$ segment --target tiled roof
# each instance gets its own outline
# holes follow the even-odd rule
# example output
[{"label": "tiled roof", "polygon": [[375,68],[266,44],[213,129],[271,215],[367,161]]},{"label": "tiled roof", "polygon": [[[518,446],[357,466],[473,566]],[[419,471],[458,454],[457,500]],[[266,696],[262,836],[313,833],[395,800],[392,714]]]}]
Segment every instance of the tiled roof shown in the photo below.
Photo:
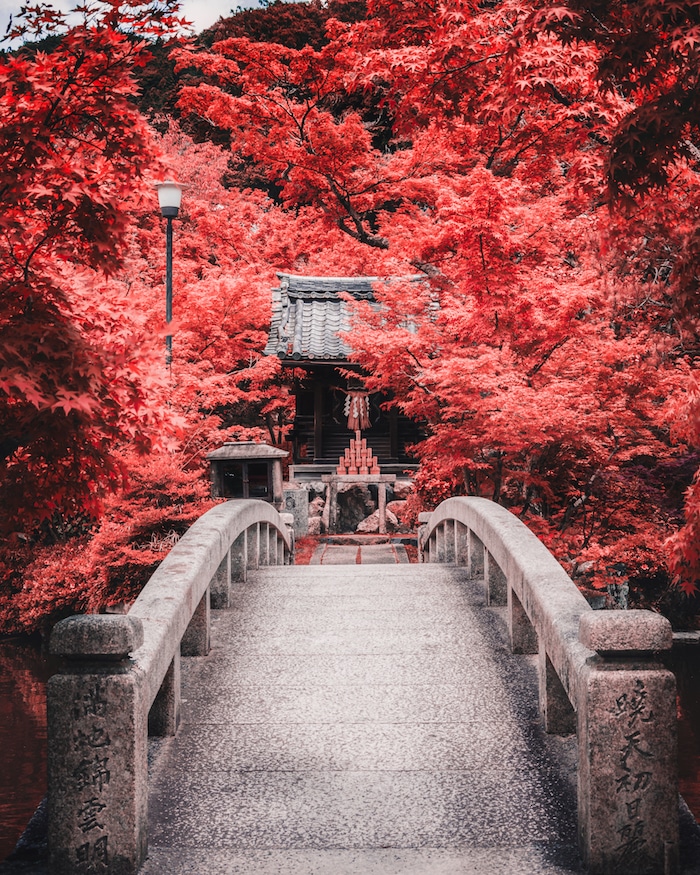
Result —
[{"label": "tiled roof", "polygon": [[246,460],[283,458],[289,455],[288,452],[268,445],[251,441],[242,441],[238,442],[227,442],[222,446],[208,453],[206,457],[209,460]]},{"label": "tiled roof", "polygon": [[372,288],[377,279],[369,277],[350,278],[297,276],[279,273],[280,287],[273,290],[273,303],[271,327],[265,354],[278,356],[282,359],[305,360],[345,360],[351,350],[338,333],[348,330],[350,326],[347,303],[339,297],[340,293],[347,293],[358,300],[375,301]]}]

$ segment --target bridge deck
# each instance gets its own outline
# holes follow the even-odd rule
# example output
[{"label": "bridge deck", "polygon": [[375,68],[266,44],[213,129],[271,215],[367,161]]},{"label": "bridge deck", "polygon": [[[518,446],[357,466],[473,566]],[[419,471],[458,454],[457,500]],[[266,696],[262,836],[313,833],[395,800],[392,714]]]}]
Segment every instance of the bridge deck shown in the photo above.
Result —
[{"label": "bridge deck", "polygon": [[176,738],[160,741],[153,761],[150,803],[150,851],[143,875],[190,873],[263,875],[384,875],[465,873],[557,875],[582,871],[576,847],[575,802],[570,770],[570,743],[544,736],[537,713],[536,677],[532,658],[509,654],[502,609],[485,608],[481,583],[467,580],[463,570],[437,565],[365,565],[276,567],[255,572],[236,592],[232,609],[214,613],[212,654],[183,661],[183,724]]}]

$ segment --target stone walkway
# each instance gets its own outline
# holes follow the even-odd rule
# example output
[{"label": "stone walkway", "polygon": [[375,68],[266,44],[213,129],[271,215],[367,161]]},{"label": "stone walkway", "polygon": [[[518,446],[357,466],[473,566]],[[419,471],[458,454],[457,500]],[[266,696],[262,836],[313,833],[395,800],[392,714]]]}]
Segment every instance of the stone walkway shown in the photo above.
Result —
[{"label": "stone walkway", "polygon": [[576,850],[575,804],[570,741],[547,737],[540,728],[533,658],[509,654],[502,609],[485,608],[481,583],[467,580],[463,569],[411,564],[371,565],[351,563],[345,567],[322,565],[272,568],[259,571],[237,589],[232,609],[214,613],[212,654],[183,661],[183,723],[177,737],[160,741],[153,760],[150,799],[150,853],[141,875],[401,875],[484,873],[490,875],[563,875],[582,871]]},{"label": "stone walkway", "polygon": [[397,540],[389,540],[385,543],[363,544],[354,543],[340,544],[321,542],[315,551],[310,561],[311,565],[385,564],[405,564],[410,562],[405,546]]}]

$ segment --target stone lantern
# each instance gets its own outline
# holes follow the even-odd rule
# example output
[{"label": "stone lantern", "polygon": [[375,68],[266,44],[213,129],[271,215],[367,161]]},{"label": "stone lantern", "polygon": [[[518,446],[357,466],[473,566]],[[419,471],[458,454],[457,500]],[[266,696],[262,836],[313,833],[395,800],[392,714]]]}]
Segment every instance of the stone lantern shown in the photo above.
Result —
[{"label": "stone lantern", "polygon": [[213,497],[232,498],[252,498],[264,500],[274,504],[279,511],[283,507],[283,488],[282,459],[289,455],[286,451],[264,444],[251,441],[242,442],[227,442],[221,447],[207,454],[206,458],[210,461],[210,472]]}]

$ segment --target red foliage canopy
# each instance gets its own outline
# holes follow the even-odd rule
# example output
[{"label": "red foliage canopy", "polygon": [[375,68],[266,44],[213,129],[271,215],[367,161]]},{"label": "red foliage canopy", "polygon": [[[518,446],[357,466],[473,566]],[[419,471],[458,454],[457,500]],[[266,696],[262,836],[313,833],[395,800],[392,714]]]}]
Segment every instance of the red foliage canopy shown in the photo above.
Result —
[{"label": "red foliage canopy", "polygon": [[[108,553],[123,556],[124,578],[113,565],[92,593],[83,553],[68,561],[72,581],[60,597],[89,608],[132,593],[143,577],[145,530],[157,520],[188,517],[176,494],[188,495],[190,510],[206,502],[190,478],[208,447],[224,438],[283,434],[290,407],[273,360],[261,358],[274,271],[390,276],[425,275],[425,282],[381,284],[382,312],[360,307],[350,338],[370,389],[393,393],[393,403],[426,427],[418,485],[426,506],[453,492],[489,495],[522,516],[582,581],[596,585],[675,572],[689,592],[699,576],[700,487],[688,492],[684,531],[680,503],[696,466],[700,416],[694,366],[697,342],[695,310],[698,189],[695,177],[692,116],[695,3],[667,8],[658,34],[653,4],[502,3],[374,1],[364,16],[327,17],[325,35],[302,45],[267,24],[292,13],[292,32],[303,11],[273,7],[246,20],[221,24],[226,37],[201,48],[179,47],[173,57],[189,78],[180,100],[181,111],[226,133],[230,148],[195,143],[173,126],[159,143],[135,108],[132,71],[146,49],[134,35],[173,21],[169,15],[141,19],[138,3],[113,1],[46,55],[27,49],[0,64],[0,155],[9,171],[0,185],[6,219],[0,243],[5,282],[0,305],[0,415],[6,437],[1,499],[10,510],[5,529],[23,532],[39,518],[90,511],[96,492],[130,466],[137,489],[112,506],[89,549],[93,571]],[[162,234],[145,199],[144,175],[160,158],[188,187],[176,233],[173,372],[162,368]],[[56,554],[38,556],[14,602],[41,616],[39,579],[59,562]],[[142,486],[167,480],[173,487],[152,519]],[[637,197],[611,214],[609,182],[615,193]],[[159,445],[168,450],[144,462],[135,453]],[[667,140],[653,141],[654,123],[672,132]]]},{"label": "red foliage canopy", "polygon": [[[376,274],[426,272],[425,294],[392,286],[380,316],[367,310],[351,337],[372,389],[390,389],[403,411],[425,423],[431,437],[418,448],[423,464],[419,479],[427,496],[437,498],[456,490],[488,494],[522,514],[572,567],[596,559],[599,585],[624,567],[633,574],[658,572],[662,542],[678,522],[677,485],[656,476],[661,469],[669,472],[688,450],[685,441],[675,444],[669,428],[688,374],[687,339],[676,325],[660,254],[665,240],[659,233],[632,255],[629,251],[645,223],[639,212],[612,225],[607,210],[606,176],[611,145],[635,110],[635,89],[601,87],[607,69],[605,49],[588,33],[575,40],[561,35],[578,18],[572,13],[516,3],[402,3],[375,0],[366,20],[352,25],[329,21],[325,47],[295,50],[239,38],[214,43],[210,50],[176,52],[180,67],[198,67],[206,81],[183,91],[181,107],[230,132],[233,158],[254,164],[277,188],[291,225],[293,210],[310,210],[317,216],[316,235],[340,231],[379,251],[367,259]],[[686,197],[695,203],[695,185],[685,176]],[[669,214],[645,222],[658,231]]]}]

